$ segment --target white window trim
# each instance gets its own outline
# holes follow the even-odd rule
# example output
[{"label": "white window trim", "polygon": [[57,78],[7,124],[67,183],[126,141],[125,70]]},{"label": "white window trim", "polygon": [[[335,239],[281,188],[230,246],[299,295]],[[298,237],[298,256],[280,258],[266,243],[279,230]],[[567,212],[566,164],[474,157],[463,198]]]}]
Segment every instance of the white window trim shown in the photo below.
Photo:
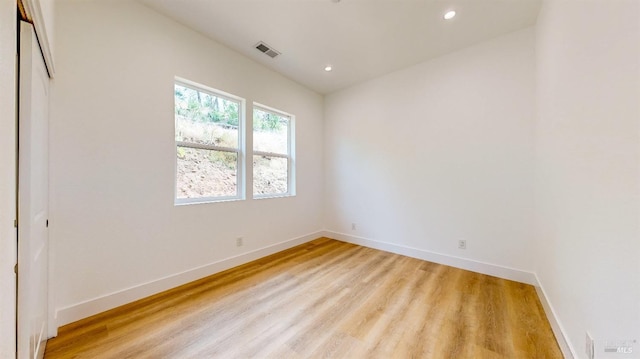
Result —
[{"label": "white window trim", "polygon": [[[258,103],[254,102],[252,112],[252,118],[253,120],[253,111],[258,110],[270,113],[274,115],[288,118],[289,122],[287,129],[287,154],[259,151],[251,150],[251,158],[253,162],[253,156],[263,156],[284,158],[287,159],[287,192],[283,193],[269,194],[257,194],[253,193],[253,188],[251,188],[253,199],[265,199],[274,198],[291,197],[296,195],[295,180],[295,116],[280,110]],[[254,130],[252,121],[252,126],[251,131],[253,136]],[[255,179],[252,172],[252,180],[256,180]]]},{"label": "white window trim", "polygon": [[[174,87],[177,85],[190,88],[217,97],[238,103],[238,148],[231,148],[181,141],[175,141],[174,152],[174,205],[183,205],[209,203],[224,202],[242,200],[246,200],[246,178],[245,174],[246,152],[246,133],[245,129],[246,119],[245,113],[246,103],[245,99],[195,82],[178,77],[174,78]],[[178,160],[176,155],[178,147],[186,147],[207,150],[212,150],[224,152],[236,153],[237,157],[237,169],[236,196],[199,197],[195,198],[178,198],[177,174]],[[175,121],[175,94],[174,96],[174,123]],[[175,126],[174,128],[174,139],[175,137]]]}]

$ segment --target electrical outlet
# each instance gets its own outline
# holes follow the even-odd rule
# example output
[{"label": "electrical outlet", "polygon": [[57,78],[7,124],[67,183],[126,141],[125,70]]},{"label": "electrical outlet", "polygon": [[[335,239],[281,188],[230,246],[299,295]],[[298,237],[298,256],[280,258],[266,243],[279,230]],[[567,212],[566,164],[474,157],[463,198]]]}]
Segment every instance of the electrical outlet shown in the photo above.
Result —
[{"label": "electrical outlet", "polygon": [[594,347],[594,341],[589,332],[586,332],[585,345],[585,352],[587,355],[587,359],[594,359],[595,352]]},{"label": "electrical outlet", "polygon": [[355,231],[356,229],[356,223],[352,223],[351,225],[351,229]]},{"label": "electrical outlet", "polygon": [[236,240],[236,246],[239,247],[243,246],[243,237],[237,237]]},{"label": "electrical outlet", "polygon": [[467,247],[466,240],[459,240],[458,243],[458,249],[466,249]]}]

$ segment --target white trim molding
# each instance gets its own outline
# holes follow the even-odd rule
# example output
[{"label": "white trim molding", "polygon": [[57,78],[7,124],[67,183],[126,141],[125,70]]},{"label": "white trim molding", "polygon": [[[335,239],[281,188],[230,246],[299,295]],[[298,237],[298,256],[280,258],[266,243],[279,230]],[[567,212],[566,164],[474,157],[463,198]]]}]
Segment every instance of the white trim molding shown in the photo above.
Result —
[{"label": "white trim molding", "polygon": [[56,326],[62,326],[73,322],[135,301],[255,260],[296,246],[323,237],[419,259],[532,285],[536,288],[537,293],[563,355],[570,359],[577,358],[574,349],[566,339],[563,328],[535,273],[483,262],[443,254],[391,243],[373,240],[361,237],[326,230],[312,233],[201,266],[179,273],[108,294],[56,310]]},{"label": "white trim molding", "polygon": [[98,297],[56,310],[56,326],[62,326],[79,320],[141,299],[188,283],[261,258],[296,246],[313,240],[323,236],[323,231],[318,231],[235,256],[224,259],[182,272]]},{"label": "white trim molding", "polygon": [[534,273],[508,267],[448,255],[425,250],[402,245],[379,241],[332,231],[325,231],[325,237],[380,250],[441,264],[501,278],[532,285],[537,285],[536,277]]},{"label": "white trim molding", "polygon": [[[28,19],[33,22],[34,30],[36,34],[50,79],[54,77],[55,71],[54,62],[50,39],[51,34],[47,34],[45,24],[45,20],[52,21],[52,19],[45,19],[42,9],[41,0],[23,0],[22,2]],[[51,6],[53,6],[53,1],[51,1]]]},{"label": "white trim molding", "polygon": [[553,308],[539,279],[536,274],[536,281],[537,283],[535,287],[540,301],[544,309],[547,318],[549,322],[557,342],[565,358],[571,359],[578,358],[574,349],[567,339],[566,333]]},{"label": "white trim molding", "polygon": [[325,230],[323,236],[337,240],[402,255],[458,268],[527,284],[534,286],[556,339],[557,342],[565,358],[571,359],[576,358],[575,351],[568,341],[563,328],[536,274],[535,273],[493,264],[448,255],[411,247],[354,236],[342,233]]}]

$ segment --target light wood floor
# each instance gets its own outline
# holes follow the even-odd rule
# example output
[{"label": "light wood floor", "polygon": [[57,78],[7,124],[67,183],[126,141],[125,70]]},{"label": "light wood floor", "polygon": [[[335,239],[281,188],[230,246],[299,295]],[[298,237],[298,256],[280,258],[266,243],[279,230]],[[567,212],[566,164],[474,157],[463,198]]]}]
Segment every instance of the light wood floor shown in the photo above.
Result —
[{"label": "light wood floor", "polygon": [[563,358],[533,287],[518,283],[328,239],[322,238],[294,248],[65,326],[59,330],[59,336],[48,342],[45,358],[383,358]]}]

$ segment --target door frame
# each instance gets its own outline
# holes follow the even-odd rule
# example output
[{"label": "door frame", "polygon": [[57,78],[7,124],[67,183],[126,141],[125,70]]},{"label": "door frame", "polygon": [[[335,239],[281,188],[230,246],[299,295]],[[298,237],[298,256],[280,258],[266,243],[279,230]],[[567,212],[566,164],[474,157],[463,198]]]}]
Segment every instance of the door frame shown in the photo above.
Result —
[{"label": "door frame", "polygon": [[51,327],[49,323],[51,319],[50,273],[49,216],[48,138],[50,78],[33,24],[21,20],[19,24],[18,90],[17,94],[18,100],[18,192],[17,197],[18,239],[17,304],[17,358],[42,358],[50,335]]},{"label": "door frame", "polygon": [[0,127],[4,130],[0,131],[0,294],[0,358],[14,358],[16,354],[16,332],[15,321],[10,318],[16,318],[16,275],[14,271],[14,266],[17,262],[17,230],[14,224],[16,219],[17,193],[17,102],[17,21],[16,17],[17,5],[15,1],[0,1],[0,106],[3,112],[0,118]]},{"label": "door frame", "polygon": [[[53,32],[54,20],[54,14],[55,0],[17,0],[17,5],[14,5],[14,10],[13,14],[18,11],[22,20],[32,24],[45,64],[50,80],[54,78],[55,72],[54,59],[52,45]],[[56,321],[55,302],[54,289],[52,275],[55,255],[51,251],[49,261],[49,298],[48,302],[49,308],[49,318],[48,316],[49,329],[47,327],[48,337],[56,337],[58,328]],[[15,105],[16,109],[16,137],[19,124],[17,110],[17,86],[19,86],[19,78],[17,59],[16,60],[16,71],[15,75],[16,87],[16,100]],[[17,39],[19,35],[19,23],[14,23],[15,34],[13,39]],[[17,217],[17,181],[15,199],[16,212],[15,216]],[[16,161],[18,156],[16,143]],[[15,240],[17,243],[17,231],[15,234]],[[17,305],[17,291],[15,300]],[[17,162],[15,166],[20,166]],[[17,171],[16,173],[16,182],[17,180]],[[15,318],[17,319],[17,310]],[[17,17],[13,16],[13,20]]]},{"label": "door frame", "polygon": [[51,29],[52,24],[48,24],[48,22],[53,22],[52,18],[52,14],[55,0],[17,0],[19,4],[19,8],[22,14],[23,20],[32,24],[41,49],[47,70],[51,79],[54,78],[55,70],[50,38],[54,35],[47,33],[47,29]]}]

